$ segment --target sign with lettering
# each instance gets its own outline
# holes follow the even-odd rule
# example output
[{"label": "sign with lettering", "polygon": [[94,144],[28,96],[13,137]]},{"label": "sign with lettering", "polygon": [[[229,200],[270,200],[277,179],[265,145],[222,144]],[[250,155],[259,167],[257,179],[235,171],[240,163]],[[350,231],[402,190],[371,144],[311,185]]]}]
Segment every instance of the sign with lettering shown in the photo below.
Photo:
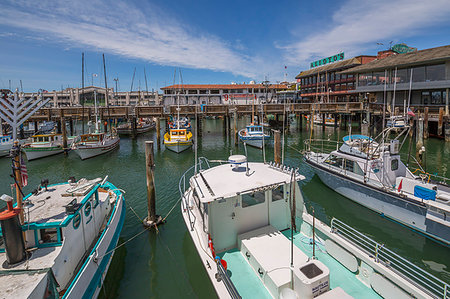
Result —
[{"label": "sign with lettering", "polygon": [[417,50],[417,48],[410,47],[403,43],[401,44],[397,44],[393,46],[392,46],[391,50],[400,54],[408,53],[412,52],[416,52]]},{"label": "sign with lettering", "polygon": [[344,58],[344,52],[338,54],[325,58],[312,62],[311,61],[310,67],[313,68],[319,66],[325,65],[329,63],[331,63],[345,59]]}]

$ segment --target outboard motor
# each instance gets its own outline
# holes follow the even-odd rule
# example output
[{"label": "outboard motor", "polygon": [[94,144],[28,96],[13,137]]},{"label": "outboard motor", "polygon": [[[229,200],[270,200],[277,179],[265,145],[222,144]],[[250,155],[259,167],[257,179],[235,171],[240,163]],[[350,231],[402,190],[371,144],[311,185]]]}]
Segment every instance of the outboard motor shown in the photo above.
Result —
[{"label": "outboard motor", "polygon": [[25,248],[22,231],[18,216],[20,212],[20,208],[13,208],[13,204],[12,202],[13,198],[5,194],[1,196],[1,199],[7,203],[7,210],[0,213],[0,221],[5,247],[6,257],[8,264],[15,264],[20,262],[24,260],[26,256]]}]

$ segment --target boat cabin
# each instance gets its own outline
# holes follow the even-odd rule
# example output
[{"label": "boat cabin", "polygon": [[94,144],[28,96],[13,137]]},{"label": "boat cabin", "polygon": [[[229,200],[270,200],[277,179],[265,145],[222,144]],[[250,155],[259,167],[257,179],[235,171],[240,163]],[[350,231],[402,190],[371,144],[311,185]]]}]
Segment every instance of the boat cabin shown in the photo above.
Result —
[{"label": "boat cabin", "polygon": [[81,135],[81,142],[92,143],[102,142],[104,138],[104,133],[93,133],[91,134],[87,134]]},{"label": "boat cabin", "polygon": [[36,135],[32,136],[32,142],[35,143],[49,143],[55,141],[59,141],[61,136],[63,135],[59,134],[43,134],[41,135]]},{"label": "boat cabin", "polygon": [[169,141],[174,140],[180,140],[185,141],[189,139],[190,138],[189,133],[187,130],[188,129],[171,129],[169,130],[168,139]]},{"label": "boat cabin", "polygon": [[216,252],[220,252],[238,247],[238,235],[264,227],[271,226],[280,231],[290,228],[290,212],[291,192],[297,202],[297,214],[301,215],[303,208],[303,201],[297,181],[305,178],[297,173],[291,187],[290,173],[280,168],[273,167],[268,164],[256,163],[243,163],[234,165],[226,164],[205,170],[192,177],[190,183],[193,188],[193,203],[197,206],[204,224],[203,230],[208,233],[213,241]]},{"label": "boat cabin", "polygon": [[247,133],[250,135],[255,134],[263,134],[263,127],[259,125],[250,125],[246,126]]}]

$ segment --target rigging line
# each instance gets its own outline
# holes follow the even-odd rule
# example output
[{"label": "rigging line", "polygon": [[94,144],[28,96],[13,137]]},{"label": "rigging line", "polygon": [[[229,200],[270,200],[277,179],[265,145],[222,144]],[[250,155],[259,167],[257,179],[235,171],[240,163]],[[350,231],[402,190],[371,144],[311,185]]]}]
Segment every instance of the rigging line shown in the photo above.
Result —
[{"label": "rigging line", "polygon": [[162,219],[163,223],[165,220],[171,213],[181,200],[182,198],[180,197],[174,205],[169,211],[168,214]]},{"label": "rigging line", "polygon": [[130,242],[140,235],[152,228],[151,226],[149,227],[147,227],[143,230],[130,238],[122,243],[118,245],[114,248],[102,255],[95,258],[98,259],[103,258],[105,256],[113,252],[124,245]]},{"label": "rigging line", "polygon": [[129,206],[129,207],[134,214],[139,220],[141,223],[144,223],[143,218],[142,220],[139,216],[131,206]]}]

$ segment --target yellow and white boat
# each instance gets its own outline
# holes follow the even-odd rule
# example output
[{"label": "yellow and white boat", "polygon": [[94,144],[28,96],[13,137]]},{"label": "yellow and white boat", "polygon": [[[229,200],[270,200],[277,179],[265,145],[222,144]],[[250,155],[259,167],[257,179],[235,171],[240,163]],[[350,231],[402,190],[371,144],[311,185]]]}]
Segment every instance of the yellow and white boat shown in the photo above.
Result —
[{"label": "yellow and white boat", "polygon": [[189,148],[193,145],[193,136],[191,132],[187,131],[187,129],[181,129],[177,128],[179,129],[170,129],[164,136],[164,144],[167,149],[173,151],[177,153],[179,153]]}]

